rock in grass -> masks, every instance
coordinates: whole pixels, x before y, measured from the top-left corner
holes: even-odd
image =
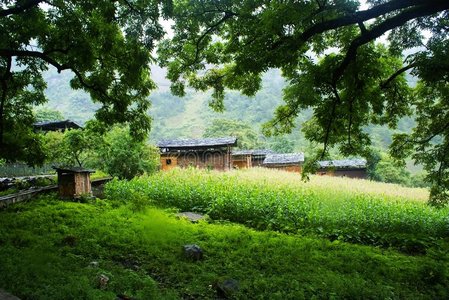
[[[201,248],[197,245],[193,244],[189,245],[185,245],[183,246],[183,250],[184,256],[188,259],[195,261],[201,260],[203,257],[203,252]]]
[[[179,218],[185,218],[192,222],[192,223],[196,223],[200,220],[204,219],[204,217],[203,215],[192,212],[182,212],[175,215]]]
[[[109,277],[105,276],[107,275],[102,274],[98,276],[98,285],[100,289],[105,289],[109,281]]]
[[[215,286],[217,291],[218,297],[223,298],[229,298],[236,294],[239,290],[239,283],[237,280],[230,278],[232,279],[227,279],[223,281],[218,282]]]
[[[0,300],[19,300],[21,299],[8,293],[0,289]]]
[[[90,262],[89,266],[92,268],[98,268],[99,266],[99,262],[97,261],[94,261]]]

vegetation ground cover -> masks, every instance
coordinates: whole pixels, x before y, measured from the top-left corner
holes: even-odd
[[[424,200],[429,193],[424,189],[413,189],[400,187],[396,185],[375,183],[363,180],[323,177],[313,177],[310,182],[302,182],[299,175],[274,170],[260,169],[224,173],[192,169],[164,172],[128,181],[113,181],[106,186],[108,198],[123,201],[147,201],[163,207],[175,207],[185,211],[194,211],[206,213],[214,219],[227,220],[247,225],[259,229],[267,229],[300,234],[317,234],[333,240],[337,239],[355,243],[396,248],[411,254],[423,253],[429,247],[449,236],[449,208],[437,209],[427,206]]]
[[[114,299],[118,294],[139,299],[214,299],[217,295],[213,287],[217,281],[226,278],[236,278],[240,284],[240,290],[234,297],[238,299],[328,299],[350,298],[379,299],[446,299],[449,285],[447,278],[448,256],[430,250],[426,255],[410,256],[395,251],[351,244],[314,237],[303,237],[270,231],[260,232],[236,224],[210,224],[203,222],[196,224],[177,219],[172,212],[148,207],[136,213],[131,205],[118,205],[108,200],[97,200],[90,203],[63,202],[50,195],[32,202],[14,205],[0,212],[0,287],[24,299]],[[182,258],[181,245],[195,243],[204,249],[205,257],[201,262],[193,262]],[[98,283],[98,277],[101,273],[109,277],[108,285],[102,289]],[[93,261],[98,262],[98,267],[92,266]]]

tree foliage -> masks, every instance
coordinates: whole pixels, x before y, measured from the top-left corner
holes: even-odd
[[[44,143],[45,158],[47,163],[54,164],[60,166],[72,167],[73,166],[85,167],[91,164],[92,151],[97,147],[100,136],[97,134],[89,130],[77,129],[72,129],[64,132],[58,131],[51,131],[42,135]]]
[[[242,121],[235,120],[221,119],[215,119],[209,127],[207,127],[203,136],[206,137],[217,137],[230,136],[237,137],[238,141],[238,145],[237,146],[241,149],[256,149],[261,148],[262,144],[257,133],[253,129],[250,125]]]
[[[20,1],[1,1],[0,14],[0,156],[12,160],[24,160],[33,163],[42,161],[41,148],[39,142],[32,133],[31,126],[35,120],[32,114],[32,106],[46,103],[44,92],[46,86],[41,73],[51,67],[56,68],[58,72],[72,72],[71,88],[88,91],[93,101],[102,105],[96,112],[96,118],[106,127],[114,123],[128,123],[132,134],[137,138],[143,139],[150,128],[150,119],[147,114],[149,106],[148,95],[155,85],[151,79],[149,66],[153,59],[151,53],[156,43],[163,35],[163,29],[159,23],[159,18],[170,11],[170,0],[129,0],[109,1],[75,0],[71,1],[53,0],[22,0]]]
[[[101,143],[97,146],[94,154],[96,158],[94,161],[94,165],[112,176],[122,179],[132,179],[133,177],[147,173],[155,172],[159,167],[160,161],[159,148],[147,144],[143,141],[136,141],[130,134],[129,128],[122,128],[116,126],[103,137]]]
[[[221,111],[225,88],[239,90],[246,95],[254,95],[259,88],[261,75],[271,68],[280,68],[289,85],[284,90],[284,104],[278,107],[272,120],[264,128],[267,135],[291,132],[295,126],[295,119],[303,109],[313,108],[313,117],[301,127],[307,138],[323,145],[317,158],[326,156],[329,149],[337,146],[343,155],[368,155],[371,140],[364,128],[369,124],[387,125],[394,128],[402,117],[416,113],[416,126],[412,133],[395,136],[391,153],[400,162],[410,155],[419,163],[425,164],[429,181],[434,184],[431,197],[448,195],[449,183],[449,128],[448,124],[449,58],[449,2],[445,0],[392,0],[388,1],[368,0],[366,9],[357,0],[271,1],[240,0],[234,1],[193,0],[189,1],[177,1],[174,7],[175,21],[173,38],[163,43],[159,52],[162,63],[168,67],[173,92],[182,96],[186,84],[203,91],[208,88],[214,89],[212,106]],[[408,85],[405,77],[407,71],[418,78],[418,88]],[[387,43],[381,40],[387,35]]]
[[[62,113],[56,110],[54,110],[46,108],[43,108],[36,111],[35,112],[35,118],[36,122],[55,121],[59,121],[64,120],[64,117]]]
[[[129,128],[125,127],[114,126],[112,129],[103,134],[99,134],[97,130],[98,122],[90,121],[83,130],[79,129],[62,132],[50,132],[43,134],[44,145],[44,149],[46,153],[46,162],[61,166],[67,166],[71,167],[75,165],[82,167],[92,168],[101,170],[113,176],[123,179],[130,179],[136,176],[156,171],[159,167],[160,159],[159,150],[156,146],[147,145],[145,141],[140,141],[135,139],[131,136]]]

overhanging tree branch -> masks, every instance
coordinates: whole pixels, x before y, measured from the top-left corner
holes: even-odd
[[[198,62],[200,51],[202,50],[200,47],[201,42],[210,34],[222,24],[227,20],[235,16],[235,14],[231,12],[225,12],[225,15],[217,22],[211,26],[200,36],[196,42],[195,51],[195,56],[194,60],[188,65],[192,65]]]
[[[20,5],[9,8],[8,9],[0,10],[0,17],[5,17],[10,15],[19,14],[30,8],[37,6],[40,3],[45,1],[42,0],[30,0]]]
[[[322,22],[316,24],[303,32],[300,36],[300,41],[305,42],[315,35],[323,33],[327,31],[340,28],[346,26],[356,24],[390,13],[394,11],[411,7],[419,5],[427,5],[431,6],[435,3],[443,2],[445,1],[435,0],[431,1],[427,0],[393,0],[395,1],[390,1],[367,10],[361,11],[356,12],[345,16]]]
[[[88,89],[96,92],[102,95],[106,99],[112,100],[105,90],[95,85],[88,84],[85,80],[83,75],[74,67],[67,64],[62,64],[57,61],[51,57],[45,52],[34,51],[24,50],[20,50],[0,49],[0,56],[13,57],[32,57],[41,59],[51,65],[55,67],[59,73],[64,70],[71,70],[76,75],[82,86]],[[49,52],[54,52],[53,50],[49,50]]]
[[[338,81],[347,67],[356,57],[358,48],[363,45],[381,36],[388,31],[400,26],[413,19],[434,14],[444,10],[449,9],[449,1],[445,0],[435,1],[429,2],[430,5],[424,5],[411,8],[393,17],[386,20],[378,25],[375,26],[367,32],[354,39],[348,48],[345,58],[336,70],[333,78],[334,82]]]

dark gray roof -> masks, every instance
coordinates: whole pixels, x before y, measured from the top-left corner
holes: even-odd
[[[265,149],[257,149],[255,150],[238,150],[232,151],[232,155],[235,156],[250,155],[254,155],[254,156],[258,155],[262,156],[263,155],[273,154],[275,153],[271,150]]]
[[[71,167],[63,168],[65,167],[58,168],[60,167],[54,167],[54,168],[57,172],[68,173],[95,173],[95,170],[87,169],[80,167]]]
[[[70,120],[61,120],[59,121],[47,121],[34,123],[33,126],[36,129],[46,131],[66,130],[67,129],[77,129],[82,128],[82,126],[75,122]]]
[[[269,165],[273,164],[275,165],[279,165],[286,164],[284,165],[293,164],[298,164],[304,162],[304,154],[302,153],[290,153],[288,154],[268,154],[263,162],[264,165]]]
[[[237,142],[237,138],[233,137],[225,137],[221,138],[214,138],[192,139],[188,139],[166,140],[158,141],[157,146],[160,148],[194,148],[201,147],[205,148],[210,147],[231,146],[235,146]]]
[[[367,163],[368,162],[364,159],[356,158],[358,159],[333,160],[329,161],[318,161],[320,168],[332,167],[339,168],[365,168]]]

